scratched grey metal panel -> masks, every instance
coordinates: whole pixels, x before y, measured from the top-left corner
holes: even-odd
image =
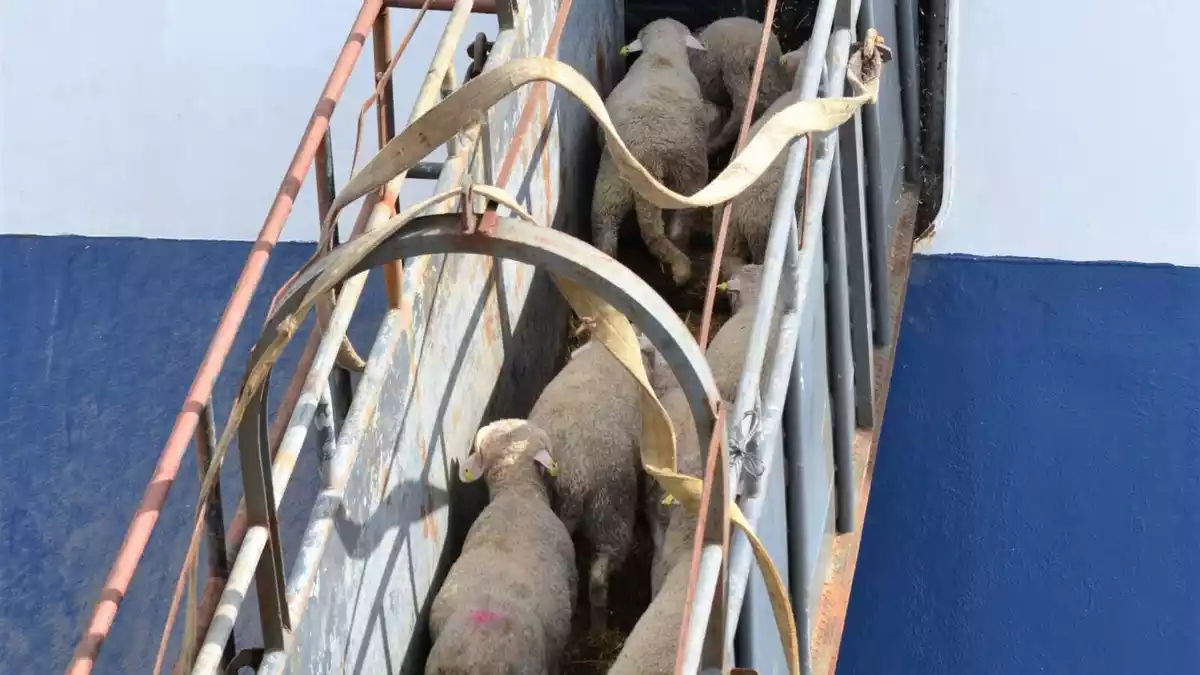
[[[739,666],[756,669],[760,675],[783,675],[787,673],[786,658],[778,633],[767,590],[759,566],[753,565],[751,570],[736,641],[736,662]],[[766,480],[766,500],[755,532],[764,544],[777,568],[782,571],[789,569],[786,497],[787,484],[782,435],[775,435],[775,441],[778,445],[774,454],[773,466],[769,467]],[[788,585],[787,573],[783,574],[786,589]]]
[[[793,528],[799,523],[804,535],[804,560],[790,560],[790,578],[792,587],[799,587],[800,574],[810,582],[808,603],[810,614],[819,598],[823,571],[819,567],[823,549],[829,546],[827,535],[831,494],[834,488],[832,424],[826,349],[823,248],[821,227],[810,227],[805,232],[800,267],[801,296],[799,330],[799,352],[794,363],[788,398],[799,419],[785,415],[785,434],[802,433],[799,446],[804,467],[804,485],[797,486],[796,458],[790,458],[789,492],[792,498],[789,508],[789,521]],[[785,447],[794,446],[790,441]]]
[[[306,612],[296,631],[297,646],[288,665],[292,673],[420,673],[429,644],[423,622],[434,591],[458,550],[467,525],[485,500],[482,486],[463,486],[449,479],[480,424],[501,415],[524,415],[558,364],[544,355],[561,353],[568,307],[532,267],[508,261],[495,265],[480,256],[450,255],[405,260],[405,287],[415,289],[411,316],[392,309],[382,323],[371,358],[393,358],[374,418],[363,433],[363,443],[349,479],[344,507],[335,520],[335,534],[321,560]],[[507,187],[539,220],[577,232],[586,219],[586,202],[580,194],[595,162],[595,129],[580,107],[552,99],[536,108],[536,115]],[[559,57],[604,87],[600,74],[616,72],[616,46],[620,44],[621,11],[616,0],[575,2],[563,34]],[[559,5],[552,0],[523,1],[513,30],[500,34],[488,62],[541,54]],[[486,176],[497,172],[532,88],[527,86],[500,102],[489,114],[484,142]],[[573,195],[560,203],[559,194]]]

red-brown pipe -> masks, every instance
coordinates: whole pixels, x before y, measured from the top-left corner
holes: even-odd
[[[296,196],[312,163],[336,103],[342,94],[374,21],[382,7],[382,0],[365,0],[324,88],[240,276],[177,418],[105,582],[98,600],[66,671],[66,675],[89,675],[100,648],[110,631],[119,607],[145,550],[199,420],[199,415],[208,399],[265,269],[269,256],[290,213]]]

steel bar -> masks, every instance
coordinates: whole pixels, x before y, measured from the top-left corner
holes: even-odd
[[[396,133],[396,124],[394,106],[394,78],[388,71],[391,60],[391,46],[389,12],[385,9],[379,13],[373,25],[372,38],[374,73],[374,82],[377,88],[383,82],[382,90],[375,104],[377,121],[378,147],[383,148]],[[401,262],[397,262],[384,267],[384,284],[390,308],[399,308],[403,272]],[[399,189],[394,192],[398,200]]]
[[[831,167],[824,216],[824,250],[827,273],[826,284],[826,320],[830,389],[833,417],[833,438],[837,500],[837,529],[840,534],[854,531],[856,495],[852,453],[855,427],[853,364],[851,335],[848,266],[841,172],[838,157],[838,134],[836,130],[822,140],[830,146]],[[840,99],[844,92],[851,37],[848,29],[840,28],[831,35],[829,47],[827,96]]]
[[[221,485],[219,476],[214,482],[205,506],[204,515],[206,526],[209,575],[208,584],[212,584],[214,589],[224,584],[228,578],[230,570],[224,522]],[[195,434],[196,453],[200,481],[206,475],[212,463],[214,450],[217,445],[217,434],[211,398],[205,406]],[[232,633],[225,643],[221,660],[222,668],[234,657],[236,646]],[[201,614],[198,610],[194,628],[196,636],[203,635],[207,630],[212,616]],[[188,659],[194,662],[195,654],[189,654]]]
[[[861,109],[864,149],[864,159],[866,179],[866,208],[869,238],[868,255],[871,272],[871,281],[874,343],[877,348],[889,346],[892,338],[889,330],[891,310],[890,303],[888,258],[890,249],[890,228],[886,221],[885,192],[881,152],[882,142],[882,129],[878,103],[867,103]],[[864,2],[860,16],[858,33],[859,39],[863,39],[867,30],[875,25],[873,2]]]
[[[208,399],[265,269],[272,248],[277,241],[317,150],[320,139],[328,127],[329,119],[359,56],[369,28],[381,7],[381,0],[364,0],[311,117],[236,285],[163,449],[101,591],[99,599],[84,627],[82,637],[65,672],[69,675],[86,675],[92,671],[98,653],[111,628],[121,602],[148,543],[188,445],[198,425],[200,412]]]
[[[321,150],[316,157],[317,187],[318,221],[324,223],[336,194],[336,182],[331,135],[327,132],[323,140]],[[344,368],[335,365],[329,377],[331,425],[339,429],[349,407],[353,392],[350,372]],[[336,247],[340,242],[339,224],[336,220],[332,223],[331,246]],[[273,432],[270,446],[273,450],[279,447],[280,437]],[[292,406],[285,414],[290,417],[295,405],[294,401]],[[311,357],[306,367],[311,368]],[[340,286],[334,290],[341,292]]]
[[[906,170],[908,181],[917,182],[920,177],[920,93],[918,31],[918,12],[916,0],[896,0],[898,61],[900,66],[902,109],[907,153]]]
[[[238,429],[237,440],[241,463],[242,478],[248,523],[252,526],[266,527],[269,536],[266,549],[256,568],[255,581],[264,648],[269,651],[284,649],[292,626],[285,599],[285,574],[274,487],[271,474],[272,462],[270,455],[267,423],[265,414],[252,425],[241,425]],[[265,384],[252,398],[265,407],[269,383]]]
[[[420,9],[425,2],[422,0],[385,0],[384,6],[389,8],[408,9]],[[478,0],[475,4],[474,12],[482,14],[497,14],[497,0]],[[455,0],[431,0],[427,9],[441,11],[448,11],[454,9]],[[509,3],[512,0],[500,0]]]

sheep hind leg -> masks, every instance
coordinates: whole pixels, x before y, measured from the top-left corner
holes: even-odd
[[[680,154],[668,168],[668,184],[675,190],[687,195],[693,195],[701,191],[708,183],[708,157],[697,144],[693,152]],[[687,250],[693,232],[701,229],[700,224],[703,217],[710,209],[703,207],[698,208],[674,210],[668,228],[668,237],[682,249]]]
[[[666,236],[662,210],[639,195],[634,195],[634,203],[641,235],[652,255],[662,263],[669,266],[674,283],[678,286],[682,286],[690,280],[692,273],[690,259]]]
[[[612,564],[612,553],[598,549],[589,569],[589,594],[590,630],[594,633],[601,633],[607,630],[609,577]]]
[[[624,216],[633,208],[634,196],[632,189],[620,177],[616,164],[608,153],[604,151],[598,168],[591,210],[592,230],[592,243],[600,251],[613,258],[617,258],[619,229]]]

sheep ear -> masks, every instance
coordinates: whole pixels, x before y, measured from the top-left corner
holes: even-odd
[[[534,456],[534,460],[543,466],[551,477],[556,477],[559,473],[559,465],[551,456],[547,449],[540,449]]]
[[[639,38],[620,48],[620,55],[625,56],[632,53],[638,52],[642,50],[642,45]]]
[[[462,483],[471,483],[480,479],[485,473],[481,456],[479,452],[472,452],[459,464],[459,477]]]
[[[707,51],[706,47],[692,34],[688,34],[686,38],[686,45],[691,48],[701,51]]]

